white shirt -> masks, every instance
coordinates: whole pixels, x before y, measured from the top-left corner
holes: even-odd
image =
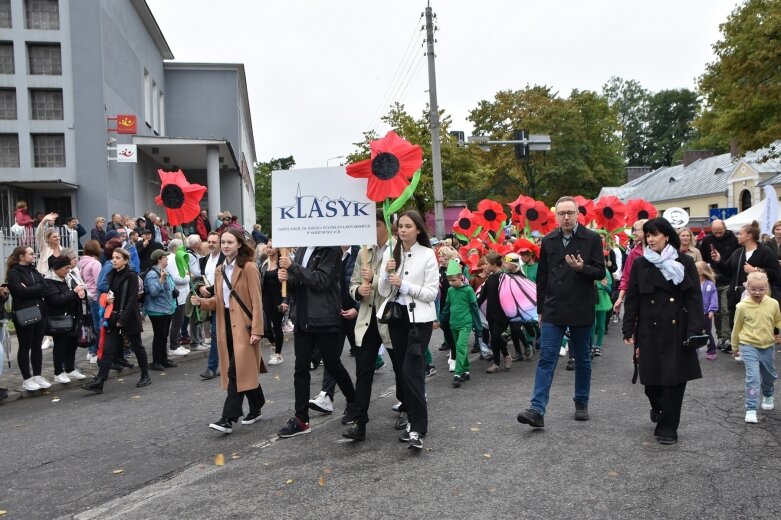
[[[223,302],[225,308],[229,308],[230,298],[230,291],[227,284],[225,280],[230,280],[235,267],[235,259],[229,263],[227,257],[223,263],[224,270],[223,275]]]
[[[204,271],[204,275],[210,286],[214,285],[216,267],[219,260],[220,251],[215,254],[210,254],[207,260]]]
[[[306,250],[302,259],[302,263],[301,266],[305,268],[306,268],[307,265],[315,248],[315,246],[308,246]]]

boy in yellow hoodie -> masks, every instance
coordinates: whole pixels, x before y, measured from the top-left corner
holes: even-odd
[[[758,422],[757,415],[757,406],[760,390],[762,394],[761,409],[771,411],[774,407],[774,383],[777,378],[777,373],[774,364],[774,343],[781,343],[781,336],[774,334],[774,329],[781,329],[781,310],[777,301],[768,295],[769,286],[766,274],[752,271],[747,278],[747,291],[750,297],[741,301],[737,306],[731,340],[734,356],[741,355],[745,366],[745,405],[746,411],[745,422],[754,424]]]

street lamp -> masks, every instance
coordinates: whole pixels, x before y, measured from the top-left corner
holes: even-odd
[[[339,156],[332,157],[328,159],[327,160],[327,167],[329,167],[329,164],[331,160],[338,159],[343,159],[346,157],[342,155]]]

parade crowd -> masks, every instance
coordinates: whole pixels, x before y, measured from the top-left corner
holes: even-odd
[[[699,349],[710,363],[723,351],[745,364],[745,423],[757,423],[759,410],[774,409],[775,351],[781,340],[781,221],[764,240],[755,221],[732,233],[721,220],[713,221],[710,233],[696,236],[687,228],[675,229],[662,217],[633,221],[630,244],[624,249],[578,221],[578,207],[573,197],[562,197],[555,205],[556,228],[527,240],[508,225],[500,241],[461,243],[452,235],[441,241],[428,236],[423,218],[413,210],[394,216],[390,231],[381,210],[376,214],[376,244],[367,246],[300,247],[290,252],[276,248],[258,225],[248,232],[226,211],[211,221],[205,210],[189,225],[171,228],[152,212],[137,218],[118,214],[96,219],[90,232],[74,216],[63,220],[56,213],[29,215],[26,203],[19,202],[12,231],[20,243],[8,258],[0,298],[9,303],[18,346],[17,363],[27,393],[79,380],[86,391],[102,393],[110,371],[139,364],[138,388],[152,384],[150,373],[176,367],[175,359],[196,350],[210,351],[201,379],[219,378],[227,396],[220,417],[208,427],[229,434],[238,422],[247,426],[261,419],[265,398],[260,382],[268,366],[283,363],[283,343],[289,320],[293,327],[295,413],[277,433],[284,438],[310,433],[310,413],[332,414],[337,386],[345,400],[343,437],[359,441],[366,439],[373,378],[389,358],[396,381],[395,427],[408,448],[419,452],[430,427],[425,380],[437,373],[431,350],[447,351],[453,389],[471,385],[470,354],[479,354],[489,378],[511,370],[514,362],[537,360],[534,386],[528,407],[517,415],[518,423],[543,428],[554,372],[561,357],[575,374],[573,419],[588,421],[592,363],[602,354],[609,327],[619,327],[647,396],[656,440],[662,445],[676,444],[686,384],[701,376]],[[97,376],[88,382],[75,363],[81,346],[87,363],[98,364]],[[53,382],[41,376],[43,352],[51,348],[54,364]],[[322,391],[310,398],[311,373],[323,365]],[[146,324],[153,330],[152,359],[148,359],[140,335]],[[345,341],[356,365],[354,380],[341,361]],[[445,342],[430,346],[433,329],[441,328]],[[271,343],[273,354],[264,361],[260,347],[263,340]]]

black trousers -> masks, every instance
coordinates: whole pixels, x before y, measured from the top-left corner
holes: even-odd
[[[37,323],[29,325],[25,327],[21,327],[15,319],[13,321],[19,345],[17,356],[17,362],[24,379],[28,379],[33,376],[40,376],[42,368],[42,354],[41,345],[45,332],[45,318]],[[29,369],[32,363],[32,373]]]
[[[236,422],[243,414],[243,401],[245,396],[247,399],[250,413],[256,413],[260,411],[265,402],[265,398],[260,384],[254,389],[242,392],[237,392],[236,371],[230,316],[230,312],[228,308],[224,308],[225,317],[226,343],[229,359],[227,396],[224,403],[222,416]]]
[[[102,381],[106,381],[117,352],[122,352],[123,348],[123,335],[115,331],[106,331],[102,356],[99,361],[99,369],[95,379]],[[131,349],[135,355],[143,378],[148,375],[148,364],[146,351],[143,346],[140,333],[128,335]]]
[[[365,424],[369,421],[368,414],[368,410],[370,403],[373,380],[376,359],[382,342],[378,329],[376,318],[372,313],[370,324],[362,339],[362,344],[355,349],[356,374],[355,397],[353,411],[356,421],[361,424]]]
[[[275,353],[281,354],[281,352],[284,340],[284,333],[282,329],[282,322],[285,315],[275,306],[268,306],[264,305],[265,324],[266,334],[266,339],[275,346]]]
[[[397,355],[395,349],[392,348],[392,341],[389,349],[387,344],[386,347],[386,351],[391,361],[395,379],[395,385],[396,389],[395,394],[398,401],[402,403],[399,409],[400,412],[406,412],[407,411],[404,405],[404,389],[403,378],[400,365],[397,359]]]
[[[77,335],[71,336],[53,336],[53,349],[52,349],[54,368],[54,374],[58,375],[63,372],[72,372],[75,368],[75,357],[78,346]]]
[[[165,315],[155,316],[149,315],[153,330],[152,356],[154,364],[162,365],[168,361],[168,351],[167,342],[171,323],[172,315]]]
[[[424,353],[429,343],[433,328],[433,322],[419,323],[409,323],[407,313],[403,313],[404,317],[403,321],[390,323],[389,328],[392,344],[396,359],[396,367],[401,375],[404,397],[402,401],[409,418],[411,430],[423,434],[427,434],[428,424],[427,406],[425,394],[425,360]]]
[[[440,329],[442,330],[445,344],[450,347],[450,359],[455,360],[456,358],[456,351],[455,340],[451,329],[448,323],[440,323]]]
[[[349,404],[355,399],[355,390],[349,374],[340,359],[341,348],[337,348],[338,339],[340,332],[336,330],[332,332],[313,332],[296,330],[294,334],[294,349],[295,353],[294,376],[295,406],[295,415],[303,422],[309,422],[309,397],[311,377],[309,368],[312,357],[315,352],[319,352],[325,368],[330,372]]]
[[[488,323],[491,337],[490,342],[493,358],[493,363],[499,365],[501,364],[502,359],[501,355],[509,356],[506,343],[502,336],[507,327],[507,321],[494,320],[488,317]]]
[[[355,328],[356,320],[347,320],[341,317],[339,336],[337,339],[337,344],[338,354],[340,358],[343,350],[345,339],[347,340],[350,346],[350,350],[354,351],[356,346],[355,337]],[[336,380],[325,367],[324,370],[321,390],[333,400],[336,386]]]
[[[686,382],[676,385],[645,385],[645,393],[649,400],[652,410],[657,412],[661,412],[654,432],[655,436],[665,436],[677,439],[677,430],[679,425],[682,403],[686,387]]]

